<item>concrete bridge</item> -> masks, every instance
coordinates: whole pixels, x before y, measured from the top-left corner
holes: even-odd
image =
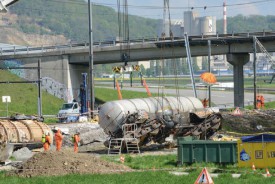
[[[63,86],[63,90],[66,89],[67,93],[66,99],[69,101],[76,96],[76,92],[81,82],[81,73],[88,72],[89,48],[87,44],[74,44],[70,45],[64,45],[41,47],[28,47],[0,48],[0,65],[4,63],[6,67],[14,62],[19,65],[30,66],[36,66],[38,59],[42,59],[42,77],[49,77]],[[244,98],[243,75],[243,65],[249,61],[249,53],[253,53],[253,36],[257,36],[258,40],[262,43],[268,52],[275,52],[275,32],[258,32],[256,33],[243,33],[216,35],[205,35],[189,37],[190,48],[192,57],[201,56],[207,56],[209,51],[208,40],[211,40],[211,55],[227,55],[227,59],[234,67],[234,82],[235,86],[234,93],[234,106],[244,107],[243,96]],[[175,38],[162,40],[157,38],[155,39],[147,39],[131,40],[129,44],[130,46],[130,61],[135,61],[154,60],[186,57],[186,52],[184,38]],[[125,48],[126,42],[109,41],[95,43],[93,48],[94,52],[94,64],[118,63],[121,62],[121,48]],[[25,72],[25,78],[29,79],[33,79],[33,74],[29,72]],[[54,86],[58,89],[60,87]]]

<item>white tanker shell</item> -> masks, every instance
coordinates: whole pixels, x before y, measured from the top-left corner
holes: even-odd
[[[99,123],[106,133],[109,134],[115,132],[121,128],[127,115],[138,112],[139,110],[143,110],[149,113],[156,113],[162,110],[168,109],[172,110],[174,114],[181,113],[194,112],[203,108],[202,102],[198,99],[193,97],[151,97],[149,98],[129,99],[113,101],[107,102],[102,105],[99,111]]]

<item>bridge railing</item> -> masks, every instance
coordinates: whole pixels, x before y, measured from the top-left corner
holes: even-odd
[[[83,43],[71,43],[55,45],[44,45],[36,47],[28,46],[10,46],[0,47],[0,56],[3,55],[29,54],[38,53],[67,50],[88,48],[90,43],[86,42],[81,42]],[[165,39],[158,37],[150,38],[146,38],[145,37],[141,38],[131,39],[130,41],[124,40],[115,40],[97,41],[93,43],[94,48],[95,47],[104,47],[117,46],[121,46],[129,44],[131,45],[134,44],[138,44],[159,43],[164,42],[179,41],[184,40],[184,37],[173,37],[175,38],[166,37]],[[220,39],[233,38],[246,38],[255,36],[260,37],[271,36],[275,36],[275,32],[272,32],[264,31],[262,32],[258,32],[248,33],[250,32],[242,33],[236,33],[232,32],[231,34],[220,34],[218,33],[210,35],[205,35],[191,36],[188,38],[192,41],[193,40]]]

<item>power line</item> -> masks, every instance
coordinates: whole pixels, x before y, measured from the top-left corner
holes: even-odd
[[[256,1],[244,3],[239,3],[227,4],[227,6],[243,6],[248,5],[261,3],[265,3],[273,1],[275,1],[275,0],[258,0],[260,1]],[[146,6],[132,5],[128,4],[128,7],[136,8],[149,9],[163,9],[163,6]],[[209,6],[193,6],[192,8],[200,9],[211,8],[219,8],[224,6],[222,5],[213,5]],[[179,6],[175,7],[170,7],[170,9],[190,9],[190,7],[186,6]],[[93,3],[96,5],[103,5],[115,7],[115,4],[103,3]]]

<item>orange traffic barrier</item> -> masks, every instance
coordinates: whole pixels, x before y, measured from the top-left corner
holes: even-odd
[[[145,79],[141,79],[143,80],[143,84],[146,89],[147,93],[147,94],[150,98],[152,96],[146,82]]]
[[[123,163],[124,163],[125,160],[124,156],[120,156],[120,162]]]
[[[266,175],[267,177],[271,177],[271,174],[270,174],[268,169],[266,167]]]
[[[118,81],[116,79],[116,86],[118,94],[118,99],[121,100],[122,100],[122,95],[120,89],[120,87]]]
[[[237,116],[241,116],[242,114],[239,108],[240,107],[235,107],[237,108],[233,111],[233,115]]]
[[[256,171],[256,169],[254,163],[252,163],[252,170],[255,171]]]

